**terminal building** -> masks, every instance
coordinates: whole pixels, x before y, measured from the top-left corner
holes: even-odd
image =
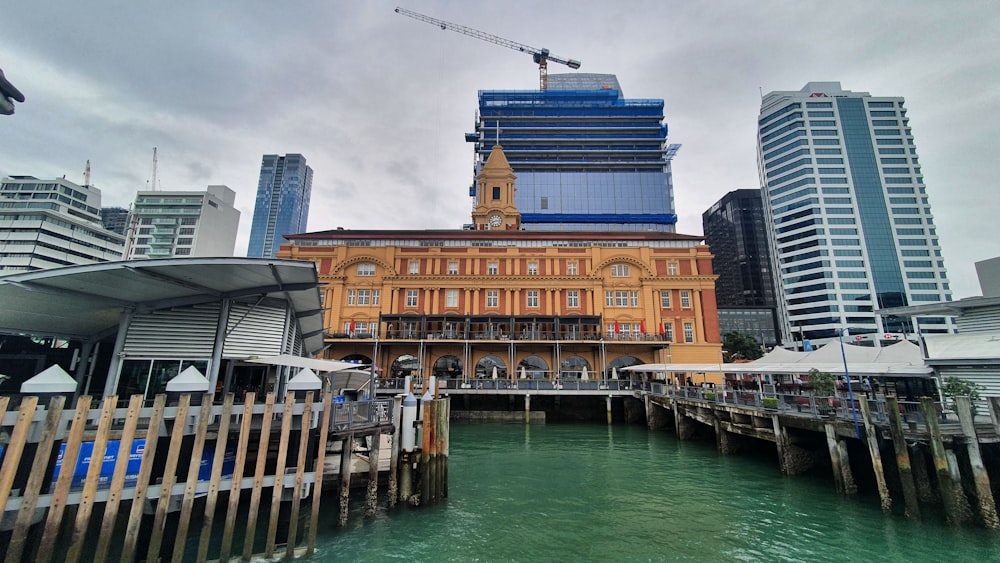
[[[93,186],[81,186],[64,179],[40,179],[30,176],[11,176],[3,179],[0,185],[0,275],[64,266],[122,260],[125,241],[124,236],[103,228],[101,217],[101,191]]]
[[[843,90],[839,82],[810,82],[799,91],[775,91],[763,96],[758,123],[758,162],[774,270],[780,290],[778,304],[785,342],[809,340],[815,346],[837,339],[841,330],[848,329],[851,339],[875,345],[908,335],[955,332],[954,317],[937,314],[914,318],[879,315],[876,310],[952,300],[952,294],[904,99]]]
[[[670,160],[681,145],[667,145],[667,125],[664,120],[664,101],[660,99],[626,99],[614,74],[548,74],[548,89],[543,91],[480,91],[475,132],[466,134],[466,140],[475,146],[477,175],[495,144],[502,145],[508,160],[518,176],[516,202],[521,214],[521,227],[526,230],[657,231],[674,233],[676,221]],[[475,181],[468,194],[476,198]]]
[[[385,376],[416,375],[468,380],[514,376],[563,381],[607,377],[617,368],[653,362],[720,363],[721,348],[711,255],[700,237],[661,231],[547,231],[526,229],[515,195],[516,176],[501,147],[495,146],[478,174],[472,227],[464,230],[337,230],[289,235],[278,257],[312,261],[317,265],[323,298],[328,358],[371,363]]]

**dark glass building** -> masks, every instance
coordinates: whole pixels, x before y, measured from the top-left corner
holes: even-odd
[[[100,211],[101,221],[104,228],[108,230],[124,236],[128,228],[129,214],[129,210],[121,207],[102,207]]]
[[[273,257],[279,249],[280,244],[287,242],[282,235],[301,233],[307,231],[307,224],[312,183],[313,171],[306,163],[305,157],[300,154],[288,154],[284,156],[272,155],[263,155],[247,257]]]

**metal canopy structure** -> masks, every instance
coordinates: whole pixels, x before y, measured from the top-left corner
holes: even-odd
[[[288,301],[294,310],[302,332],[305,350],[313,355],[323,348],[323,318],[317,274],[313,263],[302,261],[246,258],[185,258],[173,259],[111,262],[35,271],[0,277],[0,331],[88,340],[112,334],[117,330],[123,311],[129,309],[142,313],[251,296],[264,296]]]

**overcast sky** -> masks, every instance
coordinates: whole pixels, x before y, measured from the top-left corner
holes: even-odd
[[[201,190],[212,183],[234,188],[242,215],[236,254],[245,255],[262,154],[303,153],[314,172],[309,231],[337,228],[457,228],[470,221],[473,150],[463,133],[473,131],[478,89],[538,89],[538,72],[530,56],[395,14],[396,1],[98,2],[8,2],[0,15],[0,68],[27,97],[14,116],[0,116],[0,176],[65,177],[81,184],[86,160],[92,161],[92,183],[103,191],[103,205],[127,206],[150,183],[153,147],[159,147],[158,189]],[[702,234],[701,213],[731,189],[759,187],[754,136],[761,91],[798,90],[808,81],[840,81],[844,89],[905,98],[955,298],[981,294],[972,263],[1000,255],[1000,204],[997,169],[1000,121],[1000,1],[881,1],[525,1],[487,2],[410,0],[404,7],[583,61],[580,72],[616,73],[627,98],[664,98],[670,142],[682,144],[673,166],[679,233]],[[550,73],[570,71],[553,63]]]

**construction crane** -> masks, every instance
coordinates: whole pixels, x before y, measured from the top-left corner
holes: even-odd
[[[404,8],[396,7],[395,12],[405,16],[437,26],[444,30],[450,30],[502,46],[532,55],[534,61],[539,67],[539,84],[542,91],[547,90],[547,62],[551,61],[565,65],[573,69],[578,69],[581,65],[580,61],[571,59],[563,59],[553,55],[545,48],[539,49],[465,26],[433,18]]]

